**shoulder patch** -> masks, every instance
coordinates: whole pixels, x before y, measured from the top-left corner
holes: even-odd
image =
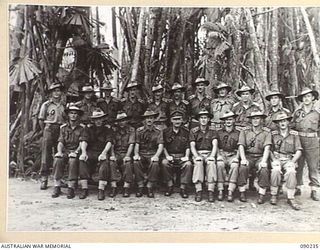
[[[128,100],[124,97],[119,100],[122,102],[124,102]]]
[[[205,95],[206,98],[211,101],[213,98],[211,96]]]
[[[191,131],[194,133],[198,131],[199,131],[200,128],[198,127],[194,127],[196,128],[192,128]]]
[[[78,124],[83,128],[87,127],[86,126],[86,125],[82,123]]]
[[[137,130],[135,131],[140,132],[144,130],[144,126],[137,128]]]
[[[261,129],[267,132],[270,132],[272,130],[270,128],[264,127]]]
[[[144,104],[145,102],[143,99],[139,98],[138,101],[139,102]]]
[[[168,103],[172,100],[167,98],[166,98],[162,98],[162,101],[166,103]]]
[[[195,98],[195,95],[191,95],[187,98],[190,102],[191,99]]]
[[[61,125],[60,128],[60,129],[67,126],[67,123],[65,123]]]
[[[187,105],[190,103],[188,101],[183,99],[182,102]]]
[[[291,130],[290,129],[289,134],[297,136],[299,135],[298,132],[299,131]]]
[[[279,134],[278,130],[275,130],[271,132],[272,135],[276,135]]]

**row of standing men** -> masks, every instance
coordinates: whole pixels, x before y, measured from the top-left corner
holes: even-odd
[[[319,113],[314,104],[314,100],[318,98],[318,93],[310,89],[303,90],[298,97],[302,103],[293,115],[293,122],[288,125],[288,135],[284,134],[280,136],[275,132],[281,130],[275,121],[279,115],[287,114],[285,121],[291,120],[290,111],[282,107],[281,100],[285,97],[278,91],[270,92],[265,98],[271,103],[270,108],[261,113],[261,107],[252,101],[253,89],[245,86],[234,92],[241,100],[235,104],[229,94],[232,88],[221,81],[214,90],[218,97],[212,100],[204,94],[205,87],[210,83],[204,79],[198,78],[194,84],[197,91],[187,101],[183,99],[184,87],[177,83],[172,86],[173,101],[162,99],[163,87],[159,85],[153,87],[154,100],[147,105],[137,98],[138,83],[134,82],[126,86],[129,93],[128,99],[119,101],[111,97],[112,87],[108,84],[100,88],[106,95],[95,104],[91,100],[93,88],[85,85],[82,89],[84,97],[77,105],[81,114],[80,119],[85,125],[86,137],[91,139],[84,140],[88,147],[88,155],[75,159],[90,166],[87,175],[92,174],[92,167],[97,163],[89,163],[94,157],[100,166],[108,152],[112,155],[105,160],[107,166],[117,166],[102,168],[105,176],[99,183],[99,190],[103,190],[107,180],[111,180],[111,196],[115,195],[116,182],[123,176],[124,183],[124,196],[128,196],[130,184],[134,175],[138,186],[137,196],[142,195],[142,187],[146,183],[149,197],[153,197],[153,184],[158,179],[159,159],[163,150],[162,170],[163,176],[168,186],[167,195],[172,193],[172,171],[165,171],[179,162],[181,169],[193,169],[181,174],[181,197],[187,197],[186,187],[191,177],[196,189],[196,201],[202,200],[202,182],[206,182],[208,186],[208,201],[214,201],[213,192],[216,182],[219,190],[218,199],[223,199],[222,189],[227,178],[230,188],[229,189],[228,200],[232,201],[234,189],[238,185],[240,193],[240,200],[245,201],[245,184],[249,175],[255,177],[256,173],[265,177],[258,180],[259,188],[259,203],[264,202],[265,191],[271,181],[266,176],[276,168],[280,173],[286,157],[293,163],[295,176],[294,187],[296,195],[301,194],[302,174],[305,158],[308,164],[312,199],[318,200],[316,190],[319,186],[318,177],[319,139],[318,141]],[[61,142],[64,146],[63,135],[72,140],[72,128],[69,132],[70,118],[71,108],[67,109],[69,121],[63,125],[65,117],[64,107],[59,101],[62,86],[54,83],[49,89],[51,93],[51,99],[42,105],[39,116],[40,125],[44,130],[41,173],[42,177],[41,188],[46,190],[50,164],[52,164],[52,147],[58,142],[58,153],[54,165],[64,166],[67,158],[63,157]],[[89,125],[89,117],[95,122],[101,120],[108,124],[99,132],[107,131],[107,128],[114,129],[124,122],[134,136],[128,137],[128,133],[112,133],[119,137],[113,142],[100,141],[102,151],[96,150],[96,155],[92,157],[89,152],[98,149],[99,139],[104,138],[97,133],[96,125]],[[173,121],[181,119],[182,121],[176,123],[189,124],[190,132],[185,132],[185,139],[181,141]],[[268,164],[269,155],[275,156],[269,152],[273,144],[280,145],[277,164]],[[76,167],[77,171],[69,176],[71,193],[70,197],[74,196],[74,188],[78,170],[83,168]],[[239,138],[228,131],[227,120],[232,120],[232,131],[239,133]],[[127,115],[126,121],[118,122],[117,115],[119,110],[123,110],[122,116]],[[92,113],[98,107],[103,114],[103,119],[98,119]],[[259,123],[258,130],[254,132],[254,121],[261,117],[265,124]],[[182,153],[183,149],[168,149],[170,143],[184,147],[187,152]],[[133,166],[129,174],[118,165],[125,166],[122,162]],[[289,204],[294,208],[298,206],[289,191]],[[272,136],[279,139],[273,143],[263,145],[261,150],[258,143],[272,141]],[[276,204],[275,189],[271,189],[271,203]],[[165,118],[170,114],[171,126],[163,130],[166,125]],[[230,171],[232,163],[236,163],[237,158],[238,171]],[[200,116],[207,117],[208,123],[202,126]],[[240,142],[242,137],[243,144],[251,142],[241,150]],[[85,180],[80,176],[80,184],[86,188]],[[87,188],[79,195],[85,198],[87,194]],[[57,196],[61,191],[56,187],[53,196]],[[59,187],[60,170],[55,186]],[[77,145],[75,152],[85,151]],[[243,166],[249,167],[243,177]],[[283,154],[288,146],[292,152]],[[104,197],[104,192],[99,192],[99,198]],[[147,123],[152,123],[152,129],[148,129]],[[263,138],[262,134],[269,134],[269,138]],[[152,164],[158,166],[153,172]],[[233,116],[228,119],[222,115],[229,115]],[[117,153],[122,153],[119,162]],[[193,167],[190,161],[189,153],[192,157]],[[122,147],[117,146],[127,144],[128,148]],[[222,150],[228,153],[223,157]],[[175,151],[180,151],[175,158]],[[286,170],[286,179],[289,174]],[[183,126],[181,131],[186,131]],[[133,165],[131,157],[133,153]]]

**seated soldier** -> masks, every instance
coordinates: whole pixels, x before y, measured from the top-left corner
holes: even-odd
[[[189,145],[189,132],[183,125],[183,119],[184,113],[178,110],[171,113],[171,119],[172,126],[171,126],[163,131],[164,143],[164,152],[165,158],[162,162],[162,174],[163,178],[166,183],[168,188],[166,192],[165,191],[165,196],[170,196],[173,192],[174,168],[178,168],[181,170],[180,185],[180,194],[182,198],[189,198],[186,190],[186,186],[191,183],[192,173],[192,165],[189,159],[190,152]]]
[[[115,136],[115,138],[112,150],[112,155],[110,158],[110,164],[112,167],[112,169],[121,169],[122,173],[122,179],[124,182],[123,197],[130,197],[130,192],[129,188],[133,181],[133,177],[132,156],[133,151],[135,142],[135,129],[128,124],[128,117],[125,112],[121,112],[117,114],[115,121],[116,126],[112,129]]]
[[[221,121],[224,122],[224,128],[217,131],[218,139],[218,147],[219,149],[217,157],[217,164],[218,192],[219,190],[218,198],[219,202],[223,200],[223,195],[224,185],[225,181],[228,185],[228,196],[227,198],[229,202],[233,202],[233,193],[236,187],[238,176],[239,168],[239,164],[238,143],[240,131],[235,128],[235,117],[238,116],[231,111],[225,111],[220,118]],[[228,176],[226,175],[228,171]]]
[[[285,112],[280,112],[274,117],[273,122],[277,123],[278,129],[272,132],[272,146],[271,161],[272,159],[271,168],[272,166],[271,175],[271,198],[270,202],[273,206],[277,204],[277,200],[278,190],[281,184],[282,176],[284,173],[284,179],[286,183],[288,203],[294,210],[300,210],[300,206],[296,202],[294,198],[295,190],[297,184],[296,175],[297,162],[300,157],[302,153],[302,148],[299,136],[297,131],[291,130],[289,127],[289,121],[293,118]]]
[[[258,204],[264,203],[264,197],[266,190],[270,185],[269,178],[268,160],[270,151],[271,143],[272,145],[270,130],[262,126],[263,120],[266,117],[264,113],[259,110],[251,112],[252,113],[247,118],[251,119],[252,127],[245,129],[240,132],[239,139],[239,150],[241,161],[239,170],[238,185],[240,193],[240,201],[245,202],[247,201],[245,192],[246,188],[247,180],[249,176],[249,172],[253,176],[258,176],[259,193]]]
[[[54,178],[54,190],[51,198],[57,198],[61,193],[61,180],[63,176],[66,164],[68,164],[68,191],[67,198],[70,199],[74,198],[75,194],[74,189],[79,177],[81,178],[79,182],[82,188],[82,191],[78,197],[82,199],[86,197],[88,186],[87,180],[90,178],[89,170],[86,164],[81,164],[79,167],[79,161],[86,161],[88,157],[86,152],[88,137],[87,132],[84,125],[80,123],[80,116],[83,112],[76,106],[72,104],[66,109],[68,117],[68,122],[64,124],[60,127],[60,133],[58,141],[57,152],[55,155],[53,172]],[[82,154],[78,157],[80,149]]]
[[[163,135],[162,131],[155,127],[154,122],[158,114],[152,111],[147,110],[143,115],[145,125],[137,129],[136,134],[136,142],[134,150],[134,168],[135,180],[138,186],[138,190],[136,193],[136,197],[141,197],[143,193],[144,182],[147,181],[148,194],[147,194],[149,198],[154,198],[154,194],[153,190],[154,184],[158,181],[159,175],[159,158],[162,152],[163,148]]]
[[[202,199],[202,183],[206,180],[208,184],[208,202],[214,202],[214,197],[213,193],[215,188],[215,184],[217,180],[217,171],[215,162],[215,158],[217,150],[217,144],[218,144],[216,132],[209,125],[210,120],[212,116],[206,109],[202,109],[198,114],[199,115],[195,118],[199,120],[199,126],[191,129],[189,138],[190,142],[190,147],[193,157],[193,161],[194,165],[193,174],[192,180],[195,185],[196,191],[195,201],[200,202]]]
[[[121,180],[121,175],[118,169],[113,166],[109,165],[109,160],[108,160],[110,153],[113,141],[113,132],[109,125],[104,125],[106,115],[102,110],[98,109],[93,112],[92,117],[90,117],[94,124],[87,127],[89,136],[88,155],[88,162],[92,175],[96,170],[98,165],[99,169],[98,200],[105,200],[105,188],[109,181],[111,184],[111,190],[109,194],[110,197],[114,197],[116,193],[117,182]]]

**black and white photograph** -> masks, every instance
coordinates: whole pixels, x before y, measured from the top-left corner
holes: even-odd
[[[7,4],[8,59],[8,133],[7,191],[6,232],[203,232],[207,233],[234,232],[265,233],[320,232],[320,140],[320,7],[237,6],[169,7],[144,6],[66,5]]]

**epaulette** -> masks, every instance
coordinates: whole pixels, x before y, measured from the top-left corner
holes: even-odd
[[[196,97],[194,96],[196,95],[191,95],[186,99],[190,100]]]
[[[124,97],[119,100],[122,102],[124,102],[128,100]]]
[[[181,130],[182,129],[188,132],[189,132],[189,129],[187,127],[183,126],[181,126]]]
[[[111,125],[107,124],[105,124],[104,127],[110,129],[111,127]]]
[[[112,97],[112,100],[116,102],[120,102],[120,100],[118,98],[114,97]]]
[[[233,104],[233,108],[237,107],[238,105],[239,107],[240,102],[235,103]]]
[[[49,105],[51,101],[52,100],[48,100],[46,101],[41,105]]]
[[[235,126],[235,130],[240,131],[244,130],[238,126]]]
[[[96,101],[99,102],[103,102],[105,100],[102,98],[100,98]]]
[[[60,128],[60,129],[67,126],[67,123],[65,123],[61,125]]]
[[[87,127],[86,126],[86,125],[82,123],[78,124],[83,128]]]
[[[262,127],[262,131],[263,130],[267,132],[270,132],[271,130],[271,129],[266,127]]]
[[[82,101],[81,100],[77,102],[76,101],[75,105],[78,106],[82,104]]]
[[[196,128],[192,128],[191,131],[194,133],[198,131],[199,131],[200,128],[198,127],[194,127]]]
[[[300,135],[297,133],[299,132],[295,130],[291,130],[290,129],[289,134],[297,136]]]
[[[270,133],[273,135],[278,135],[279,134],[278,130],[275,130]]]
[[[287,114],[291,114],[290,110],[283,107],[282,106],[283,112],[284,110]]]
[[[188,101],[183,99],[182,102],[187,105],[189,105],[189,102]]]
[[[248,126],[237,126],[236,124],[235,128],[236,130],[241,131],[245,131],[250,129],[250,127]]]
[[[144,130],[144,126],[137,128],[137,130],[135,131],[139,132]]]
[[[89,124],[86,125],[88,126],[86,127],[91,128],[93,125],[89,123]]]
[[[206,98],[211,101],[213,98],[211,96],[205,95]]]

